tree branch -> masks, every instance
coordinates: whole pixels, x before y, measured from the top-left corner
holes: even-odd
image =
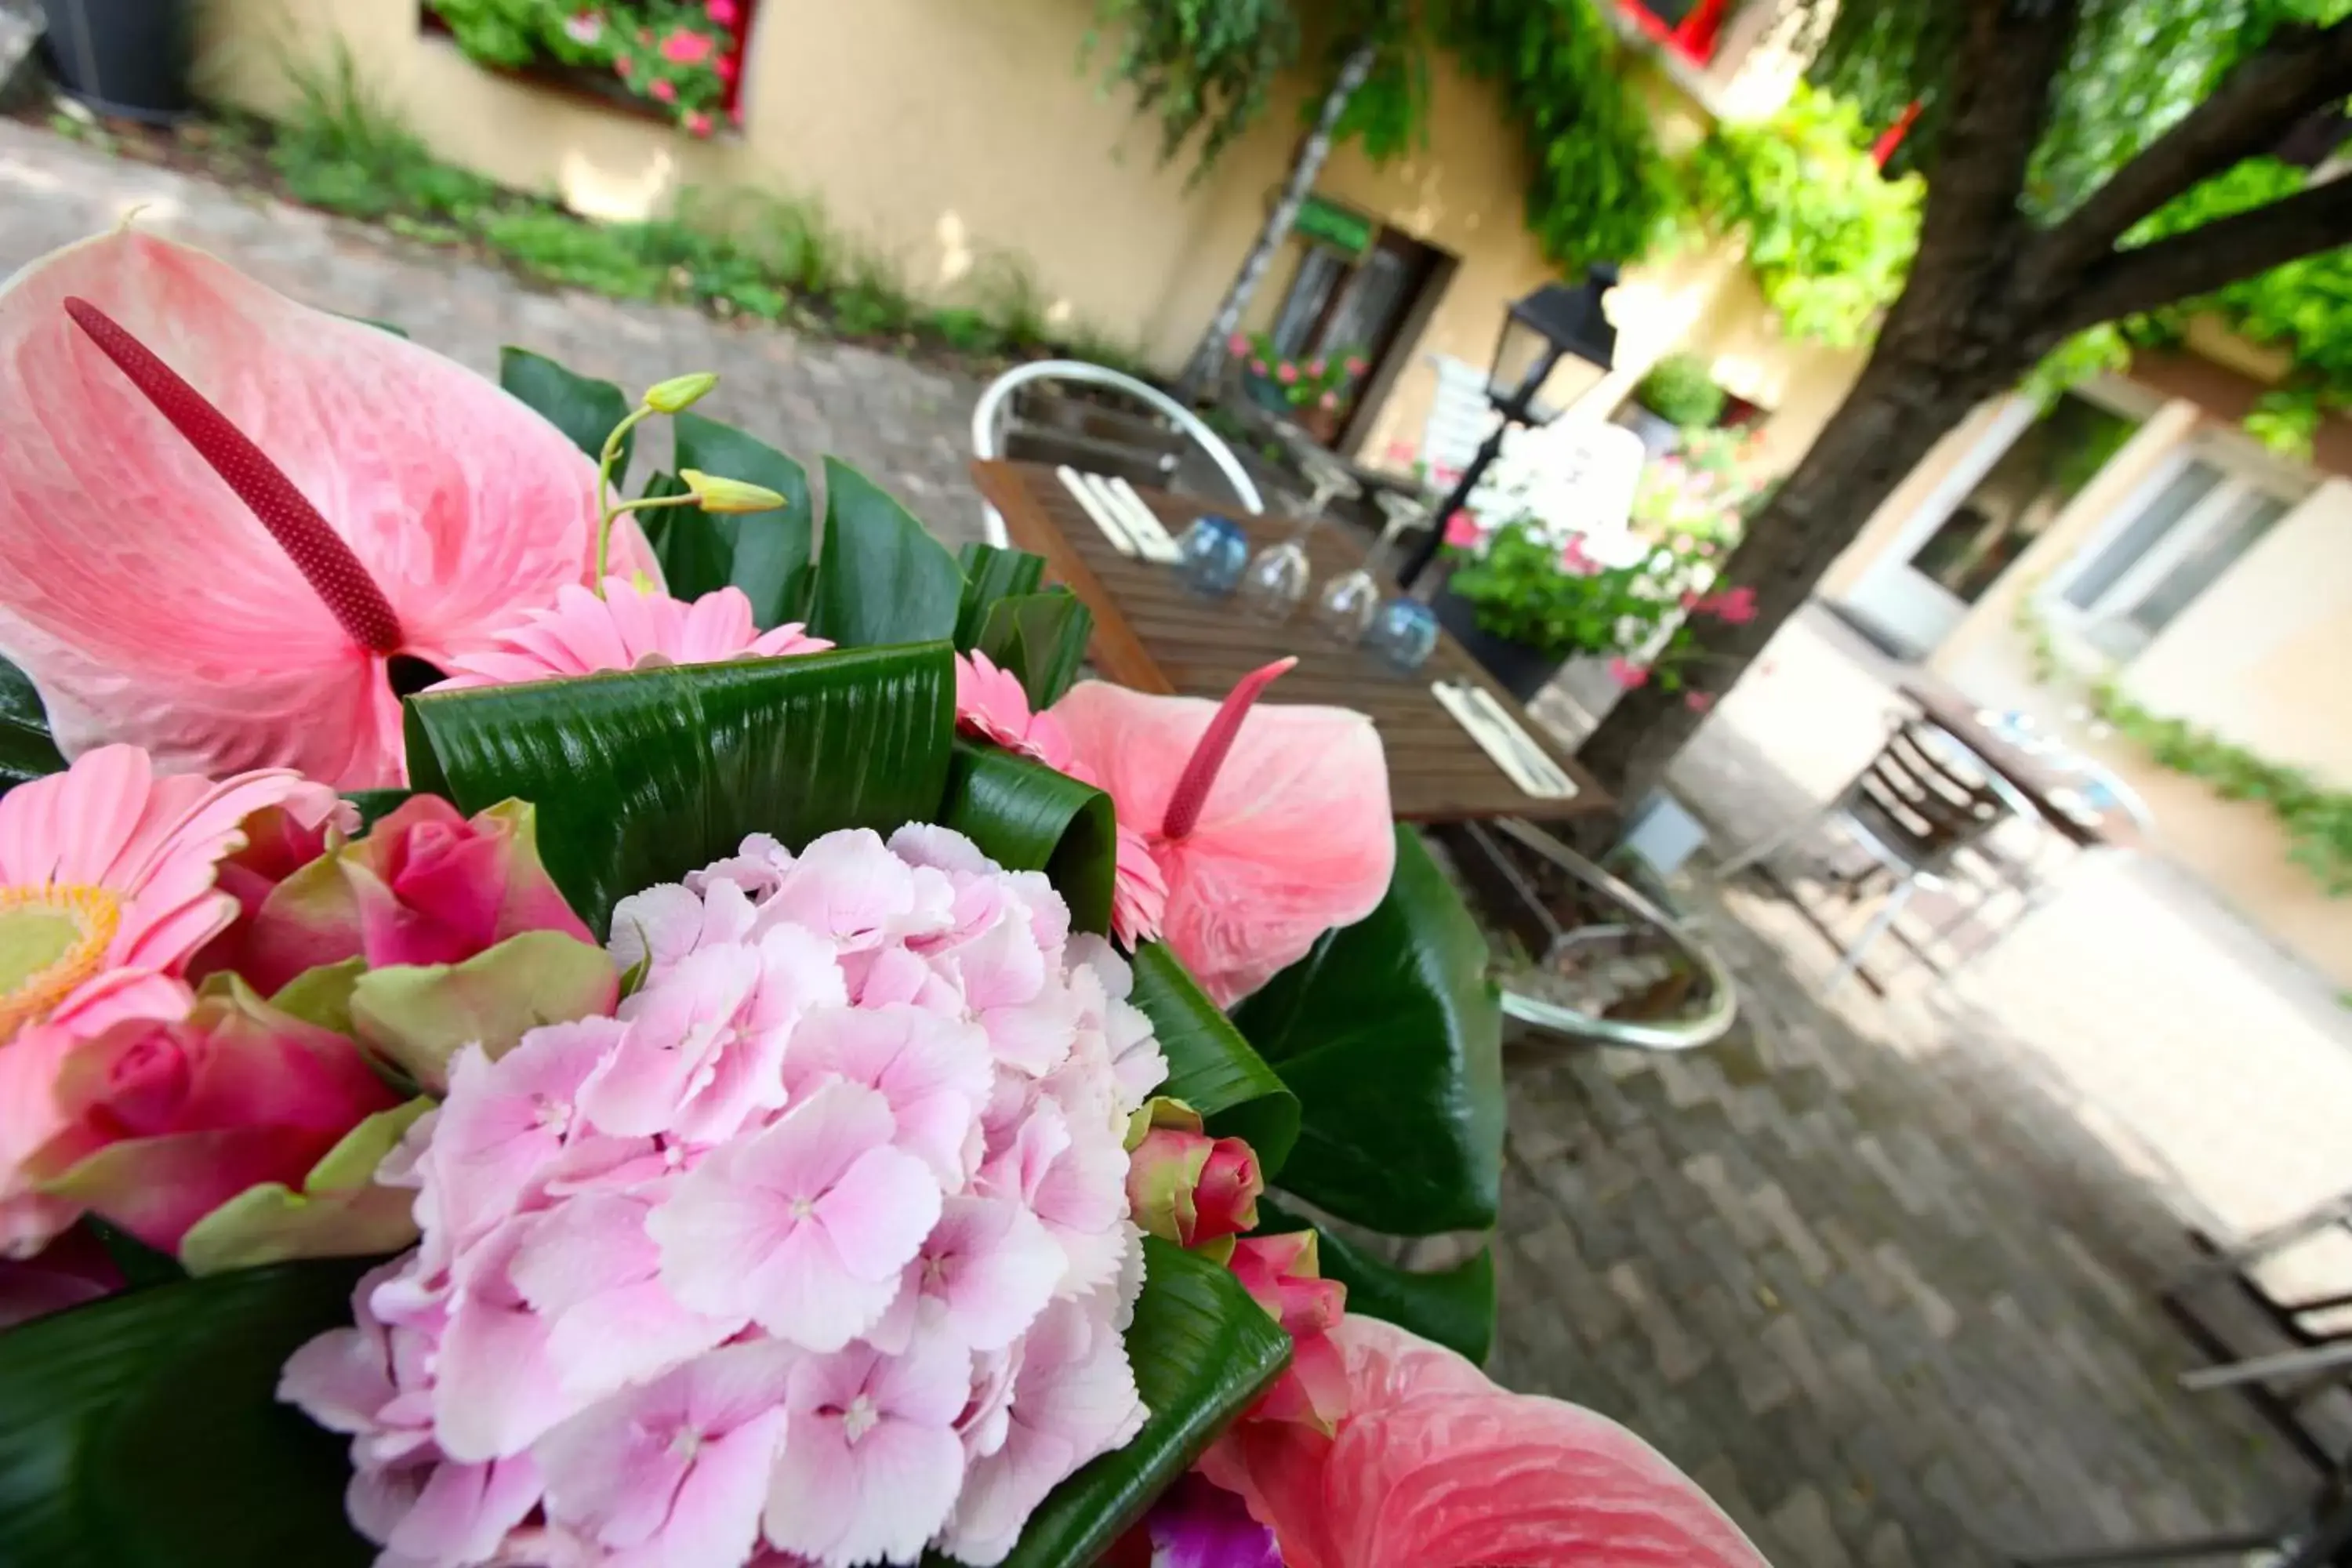
[[[2352,19],[2321,30],[2303,26],[2284,26],[2267,46],[2233,69],[2212,93],[2118,171],[2050,233],[2032,264],[2044,278],[2063,281],[2095,262],[2137,224],[2192,186],[2242,160],[2271,149],[2305,116],[2352,92]]]
[[[2283,199],[2139,247],[2114,252],[2084,271],[2080,283],[2055,302],[2051,328],[2058,336],[2210,292],[2292,260],[2352,242],[2352,179],[2335,178]]]

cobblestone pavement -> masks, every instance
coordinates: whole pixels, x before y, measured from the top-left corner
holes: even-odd
[[[1723,1047],[1690,1058],[1515,1045],[1501,1271],[1505,1317],[1493,1370],[1513,1384],[1581,1400],[1641,1430],[1723,1500],[1780,1568],[1995,1563],[2008,1553],[2255,1519],[2303,1481],[2278,1448],[2226,1395],[2190,1399],[2171,1386],[2190,1355],[2152,1304],[2148,1283],[2180,1254],[2163,1163],[2126,1158],[2130,1142],[2091,1114],[2100,1095],[2138,1080],[2078,1077],[2062,1092],[1976,989],[1927,1018],[1856,1000],[1832,1014],[1813,994],[1828,959],[1787,910],[1738,889],[1721,899],[1698,895],[1741,980],[1745,1020]],[[145,205],[144,222],[215,251],[293,295],[331,309],[399,322],[423,342],[486,370],[509,341],[633,386],[690,367],[721,372],[725,415],[796,456],[836,453],[875,473],[950,540],[973,536],[978,511],[961,470],[972,385],[884,355],[669,310],[534,289],[499,271],[167,172],[110,160],[14,122],[0,121],[0,271]],[[1835,745],[1783,755],[1787,713],[1832,705],[1872,732],[1871,685],[1830,663],[1832,684],[1750,682],[1709,729],[1682,780],[1732,839],[1825,795],[1853,766]]]
[[[862,347],[812,341],[759,323],[723,323],[690,309],[619,302],[583,292],[536,288],[500,269],[387,235],[383,231],[236,192],[170,170],[112,158],[15,121],[0,119],[0,277],[47,249],[112,227],[135,208],[143,226],[215,253],[291,297],[330,310],[395,323],[418,342],[493,374],[501,344],[517,344],[634,390],[667,375],[708,368],[723,377],[708,410],[805,462],[821,489],[818,458],[830,453],[866,471],[953,544],[980,537],[980,506],[965,475],[975,383]],[[667,435],[651,433],[647,457],[664,461]]]

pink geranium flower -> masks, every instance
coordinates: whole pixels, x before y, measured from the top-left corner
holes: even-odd
[[[1336,393],[1327,391],[1318,398],[1318,406],[1325,412],[1336,410],[1339,405],[1339,400]]]
[[[1295,363],[1286,361],[1277,365],[1275,372],[1276,379],[1284,385],[1294,384],[1299,378],[1299,369]]]
[[[64,773],[24,783],[0,799],[0,960],[5,960],[8,988],[0,994],[0,1047],[31,1024],[50,1024],[70,1035],[89,1035],[128,1017],[172,1018],[186,1012],[193,997],[180,975],[191,955],[227,927],[239,912],[238,899],[215,886],[218,863],[246,846],[244,823],[256,813],[278,806],[306,829],[350,814],[330,789],[284,769],[245,773],[220,781],[156,772],[147,752],[117,744],[84,753]]]
[[[1266,362],[1261,357],[1252,357],[1249,367],[1253,374],[1262,376],[1267,374],[1268,367]]]
[[[1457,548],[1473,548],[1484,539],[1484,533],[1475,518],[1465,509],[1458,509],[1450,514],[1445,522],[1444,542],[1446,545]]]
[[[733,586],[718,589],[688,603],[617,575],[604,581],[603,596],[570,584],[557,593],[552,607],[529,609],[493,632],[486,645],[444,664],[452,676],[434,689],[455,689],[664,666],[700,664],[820,652],[834,647],[829,641],[806,636],[800,623],[789,623],[764,633],[758,632],[748,596]]]
[[[672,64],[689,66],[700,64],[709,58],[715,48],[715,42],[709,35],[687,29],[674,30],[664,37],[659,51],[663,58]]]
[[[706,14],[714,25],[725,28],[732,28],[739,19],[740,13],[736,0],[706,0]]]
[[[709,115],[703,110],[691,110],[683,117],[682,123],[690,134],[699,137],[708,137],[713,132],[713,122]]]
[[[601,40],[604,29],[604,17],[599,11],[582,11],[568,15],[562,25],[565,33],[572,41],[584,47],[592,47]]]
[[[68,755],[113,740],[142,744],[164,769],[215,773],[280,764],[343,788],[402,782],[401,709],[388,673],[397,657],[443,668],[499,625],[585,577],[595,548],[594,467],[559,429],[492,384],[392,332],[295,304],[202,253],[127,228],[51,253],[0,288],[0,551],[14,565],[0,596],[0,652],[34,678]],[[655,570],[634,526],[615,532],[617,571]]]
[[[1307,375],[1318,378],[1325,374],[1325,361],[1318,356],[1307,363],[1305,369]]]
[[[1647,667],[1633,662],[1622,656],[1612,656],[1608,662],[1608,674],[1621,689],[1628,690],[1638,689],[1648,681],[1651,672]]]
[[[1712,600],[1712,612],[1727,624],[1738,625],[1752,621],[1758,613],[1755,592],[1752,587],[1743,585],[1727,590]]]
[[[1504,1391],[1462,1357],[1378,1320],[1351,1315],[1330,1332],[1342,1355],[1349,1404],[1333,1438],[1297,1425],[1250,1423],[1235,1427],[1212,1450],[1202,1467],[1212,1480],[1243,1495],[1254,1517],[1274,1527],[1286,1568],[1419,1568],[1430,1563],[1590,1563],[1618,1568],[1768,1568],[1764,1559],[1696,1486],[1638,1437],[1603,1416],[1560,1401]]]
[[[1245,333],[1235,331],[1227,340],[1226,346],[1229,353],[1238,357],[1248,353],[1251,342]]]
[[[1712,708],[1716,700],[1714,694],[1694,689],[1686,693],[1685,700],[1685,707],[1693,712],[1705,713]]]
[[[1024,688],[1017,676],[994,665],[985,653],[975,650],[971,656],[955,655],[957,721],[959,729],[1065,772],[1071,759],[1070,744],[1061,724],[1050,710],[1032,714]]]
[[[677,95],[677,89],[674,82],[667,79],[656,79],[647,89],[652,97],[662,102],[674,102]]]
[[[1563,571],[1574,576],[1591,576],[1604,569],[1585,549],[1580,536],[1571,536],[1563,546],[1560,556],[1560,564]]]
[[[1360,376],[1369,367],[1369,362],[1360,355],[1350,355],[1344,361],[1344,368],[1349,376]]]
[[[1395,856],[1385,763],[1378,733],[1363,715],[1328,707],[1279,707],[1249,713],[1257,694],[1292,662],[1285,660],[1244,679],[1221,706],[1195,699],[1148,695],[1098,682],[1078,683],[1053,710],[1069,734],[1076,767],[1112,795],[1120,821],[1139,828],[1168,889],[1161,934],[1215,1000],[1228,1005],[1300,957],[1324,931],[1364,918],[1386,893]]]
[[[748,1314],[771,1334],[813,1351],[835,1352],[876,1323],[896,1293],[899,1277],[940,1215],[940,1184],[921,1161],[893,1146],[894,1122],[883,1095],[858,1085],[835,1081],[816,1091],[777,1122],[749,1139],[724,1145],[683,1179],[675,1195],[652,1217],[648,1227],[662,1250],[662,1273],[681,1304],[711,1315]]]

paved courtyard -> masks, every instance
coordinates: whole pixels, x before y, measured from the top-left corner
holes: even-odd
[[[2351,1183],[2340,1130],[2352,1105],[2352,1050],[2326,997],[2158,865],[2103,868],[1951,989],[1820,999],[1829,952],[1789,911],[1746,887],[1693,894],[1740,976],[1745,1019],[1721,1047],[1687,1058],[1516,1045],[1501,1269],[1505,1302],[1497,1375],[1592,1405],[1643,1432],[1723,1500],[1780,1568],[1991,1563],[2014,1553],[2260,1518],[2305,1480],[2280,1447],[2229,1395],[2186,1396],[2171,1382],[2194,1358],[2152,1302],[2150,1282],[2180,1259],[2182,1218],[2245,1229]],[[532,289],[491,268],[91,151],[0,120],[0,271],[132,211],[314,304],[401,323],[419,340],[487,370],[509,341],[633,386],[689,368],[723,374],[719,412],[803,458],[833,451],[873,473],[952,541],[975,535],[979,510],[962,473],[971,384],[887,356],[664,309]],[[1879,675],[1809,616],[1717,713],[1676,778],[1728,844],[1826,797],[1876,742]]]

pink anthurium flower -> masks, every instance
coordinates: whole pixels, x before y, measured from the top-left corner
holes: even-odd
[[[1166,888],[1160,933],[1215,1001],[1228,1005],[1303,955],[1323,931],[1363,919],[1384,897],[1393,868],[1394,849],[1385,762],[1378,733],[1364,715],[1336,708],[1297,706],[1250,711],[1257,694],[1297,661],[1285,659],[1245,677],[1221,705],[1196,699],[1148,695],[1099,682],[1080,682],[1051,710],[1071,739],[1074,772],[1110,793],[1122,827],[1138,827]]]
[[[1287,1568],[1416,1568],[1430,1563],[1590,1563],[1618,1568],[1768,1568],[1764,1559],[1697,1486],[1634,1435],[1602,1415],[1558,1400],[1505,1391],[1455,1353],[1378,1320],[1349,1315],[1329,1331],[1345,1365],[1349,1409],[1332,1436],[1299,1424],[1253,1422],[1235,1426],[1207,1454],[1201,1468],[1210,1479],[1244,1496],[1254,1517],[1274,1528]]]
[[[287,765],[343,788],[392,785],[404,778],[394,659],[442,668],[528,607],[587,577],[595,543],[594,467],[559,429],[493,384],[392,332],[294,303],[205,254],[126,228],[53,252],[0,286],[0,552],[13,565],[0,596],[0,651],[31,675],[69,756],[110,740],[139,743],[173,771],[219,773]],[[617,572],[655,571],[639,534],[625,524],[614,536]]]

